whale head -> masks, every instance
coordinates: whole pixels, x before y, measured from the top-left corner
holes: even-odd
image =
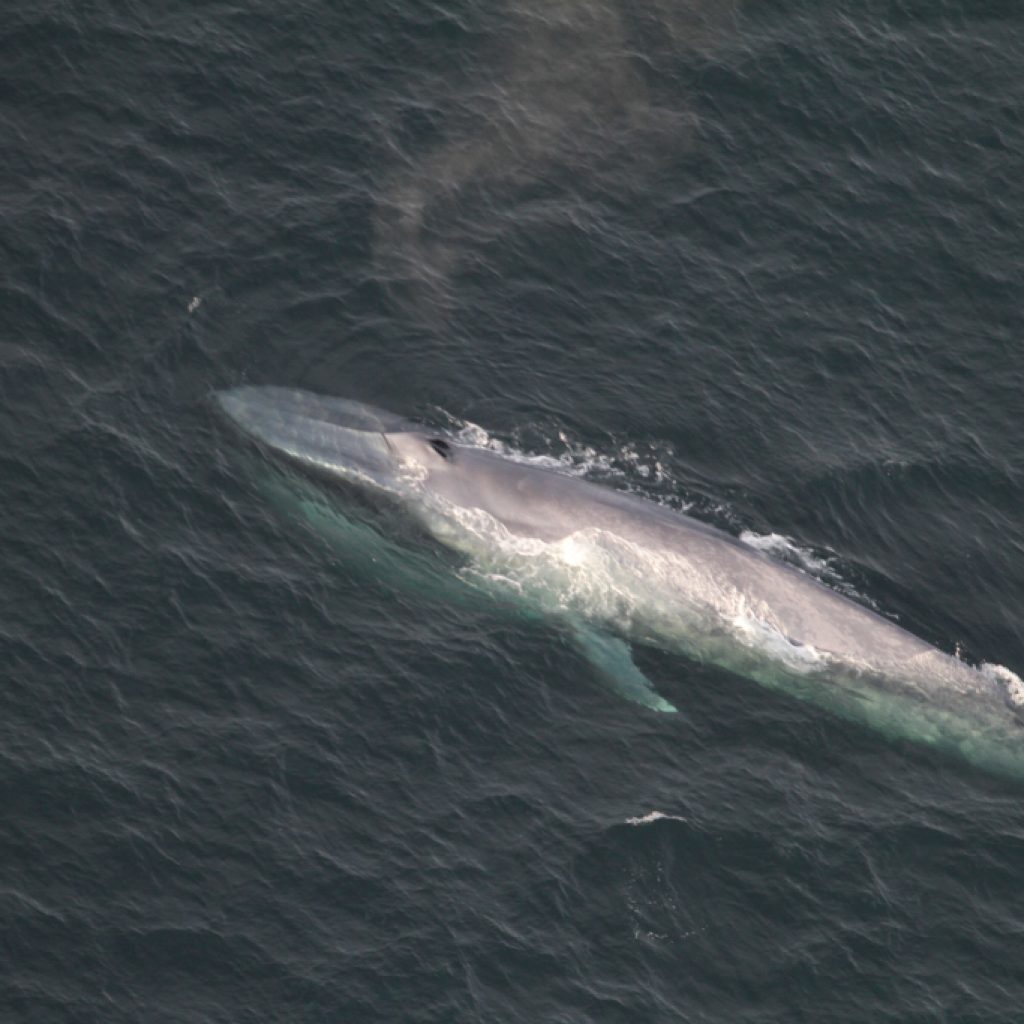
[[[263,446],[321,474],[373,489],[394,493],[406,492],[410,484],[431,475],[444,473],[453,463],[455,446],[448,439],[386,411],[355,401],[329,397],[289,388],[242,386],[216,393],[215,401],[236,427]]]

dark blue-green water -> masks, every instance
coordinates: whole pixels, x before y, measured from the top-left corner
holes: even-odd
[[[637,661],[682,714],[659,717],[611,696],[557,630],[393,586],[277,513],[209,402],[213,390],[246,382],[298,386],[484,429],[514,450],[563,456],[585,471],[738,533],[784,536],[804,564],[946,651],[1024,669],[1024,8],[1004,0],[649,0],[469,0],[370,3],[11,2],[0,22],[0,426],[3,682],[0,693],[0,1018],[6,1022],[779,1022],[1017,1022],[1024,1019],[1024,787],[866,731],[714,669],[644,650]]]

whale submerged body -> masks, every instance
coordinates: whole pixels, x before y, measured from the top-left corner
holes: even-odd
[[[950,751],[982,767],[1024,778],[1024,733],[1017,715],[1024,709],[1024,687],[1013,672],[995,665],[976,668],[942,652],[883,617],[724,532],[645,499],[560,472],[546,465],[473,446],[361,403],[276,387],[239,387],[216,395],[221,408],[237,426],[264,446],[313,471],[388,497],[405,508],[430,535],[467,558],[461,579],[563,622],[604,682],[629,699],[661,713],[675,710],[633,663],[629,642],[646,644],[708,661],[892,736]]]

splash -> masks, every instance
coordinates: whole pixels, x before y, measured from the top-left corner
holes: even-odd
[[[1004,689],[1008,703],[1016,710],[1024,711],[1024,681],[1015,673],[1004,666],[986,662],[979,665],[979,671],[985,676],[998,684]]]
[[[690,820],[685,817],[667,814],[654,810],[642,816],[632,817],[625,819],[625,823],[633,826],[637,826],[649,824],[659,820],[668,820],[686,823]]]
[[[817,557],[811,550],[799,546],[789,538],[778,533],[760,534],[753,531],[746,530],[740,533],[740,540],[749,546],[802,569],[818,578],[825,578],[835,573],[828,559]]]

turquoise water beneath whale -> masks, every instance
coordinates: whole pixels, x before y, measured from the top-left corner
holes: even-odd
[[[1007,0],[649,0],[415,0],[374,4],[14,0],[0,26],[0,325],[3,659],[0,718],[0,1020],[14,1022],[782,1022],[1020,1022],[1024,1013],[1024,788],[919,747],[892,741],[714,668],[644,649],[636,660],[680,715],[649,714],[605,691],[559,629],[395,584],[279,514],[209,400],[215,390],[247,382],[310,388],[430,419],[680,509],[777,552],[946,651],[1024,671],[1024,8]]]

